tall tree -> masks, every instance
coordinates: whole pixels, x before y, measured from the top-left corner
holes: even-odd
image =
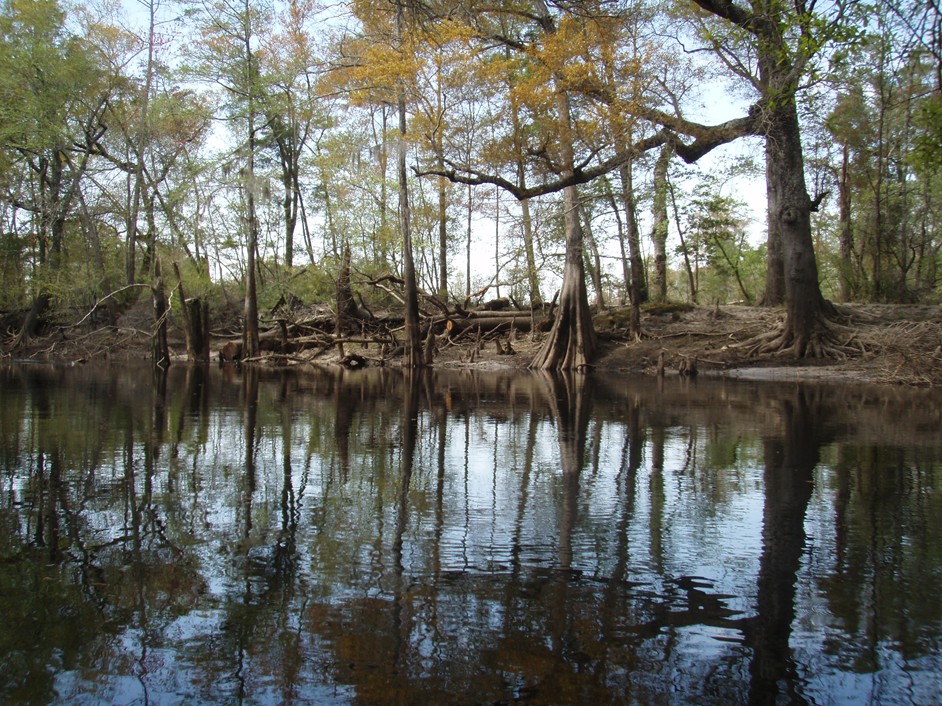
[[[532,366],[543,369],[578,369],[589,365],[596,348],[596,339],[589,307],[585,275],[583,227],[580,218],[580,200],[576,177],[580,124],[573,114],[573,62],[584,65],[581,49],[586,41],[581,32],[588,20],[581,11],[565,12],[561,4],[551,6],[542,0],[508,1],[482,7],[470,2],[462,16],[475,33],[485,66],[500,66],[503,62],[521,62],[525,70],[509,71],[505,63],[496,74],[495,84],[505,84],[519,106],[526,105],[540,131],[534,149],[539,168],[545,174],[557,175],[562,182],[558,187],[543,192],[562,191],[563,215],[566,244],[565,261],[556,320]],[[447,170],[429,169],[425,172],[447,176],[455,181],[473,184],[494,184],[514,194],[519,200],[540,193],[539,189],[521,188],[520,169],[512,180],[489,174],[467,163],[459,165],[449,158]],[[499,103],[501,111],[511,102],[506,99]],[[501,165],[487,167],[498,172],[505,159]],[[590,31],[588,37],[598,36]],[[513,139],[504,142],[513,145]]]
[[[17,339],[18,344],[36,334],[53,298],[53,288],[63,259],[68,219],[78,203],[79,186],[105,129],[104,119],[108,98],[115,86],[93,49],[66,30],[66,14],[55,0],[10,0],[0,8],[0,146],[3,168],[22,176],[18,179],[5,181],[5,201],[28,216],[35,245],[34,256],[32,305]]]
[[[391,1],[380,5],[364,2],[353,2],[354,11],[361,25],[357,35],[342,43],[339,50],[344,57],[345,69],[335,80],[349,90],[353,101],[370,105],[394,105],[398,116],[398,139],[396,143],[396,168],[398,192],[400,245],[402,249],[402,276],[404,281],[405,335],[403,367],[418,368],[426,364],[421,337],[417,283],[413,243],[412,203],[410,197],[410,183],[407,156],[410,147],[409,110],[413,108],[417,91],[415,85],[422,63],[420,48],[424,34],[422,9],[410,3]],[[384,134],[386,122],[383,110]]]
[[[406,339],[403,360],[403,368],[412,369],[424,367],[426,361],[423,350],[421,337],[418,300],[418,292],[413,251],[410,195],[407,167],[407,101],[405,76],[401,75],[396,80],[396,97],[399,125],[399,141],[397,153],[397,172],[399,191],[399,218],[403,257],[403,275],[405,282],[405,325]],[[397,2],[395,20],[397,50],[404,54],[406,49],[406,33],[415,26],[408,27],[405,8]]]
[[[840,2],[829,6],[829,15],[818,14],[815,3],[789,3],[782,0],[750,0],[748,5],[726,0],[694,0],[697,6],[719,23],[719,34],[704,25],[706,40],[723,62],[751,85],[759,97],[750,109],[751,131],[766,139],[766,169],[769,233],[780,243],[785,281],[786,318],[782,329],[762,342],[761,350],[789,352],[799,357],[826,355],[840,348],[828,323],[832,308],[821,295],[811,229],[811,214],[819,207],[823,194],[810,198],[805,180],[803,151],[797,101],[802,84],[815,69],[814,62],[821,49],[830,42],[842,40],[847,29],[846,7]],[[740,52],[744,43],[755,58],[756,71]],[[727,43],[720,33],[731,32],[735,40]]]
[[[304,228],[304,210],[302,176],[302,158],[312,139],[329,124],[326,111],[321,108],[322,99],[318,95],[313,73],[319,67],[318,48],[313,39],[310,26],[315,16],[317,5],[313,0],[295,0],[279,13],[277,25],[272,32],[265,32],[258,55],[263,85],[260,98],[260,111],[267,123],[268,133],[277,153],[282,191],[282,215],[284,231],[284,263],[289,269],[294,265],[295,235],[300,223]]]
[[[652,282],[653,298],[657,301],[665,301],[667,297],[667,244],[669,227],[668,206],[668,183],[669,169],[672,152],[670,145],[664,145],[661,149],[653,173],[652,238],[654,257],[654,271]]]
[[[566,242],[564,271],[557,315],[547,338],[530,366],[539,369],[578,370],[590,365],[597,345],[587,293],[583,255],[584,237],[579,211],[580,200],[577,184],[563,187],[563,204]],[[563,179],[573,176],[576,168],[574,129],[569,89],[566,85],[563,69],[566,62],[566,37],[560,35],[557,21],[542,0],[534,3],[534,17],[544,36],[546,65],[555,94],[556,128],[558,132],[558,148],[560,174]]]
[[[230,2],[223,0],[200,0],[189,5],[201,41],[191,48],[195,60],[190,69],[195,76],[221,87],[231,123],[236,126],[239,141],[232,156],[237,165],[238,187],[242,202],[244,240],[245,244],[243,358],[256,357],[259,349],[257,278],[257,256],[260,227],[256,201],[263,191],[255,168],[264,122],[262,109],[264,94],[257,52],[260,30],[270,21],[272,12],[270,3]]]
[[[147,16],[147,26],[145,44],[146,57],[144,67],[144,82],[141,92],[139,113],[133,143],[133,171],[128,175],[132,181],[131,192],[132,196],[127,215],[126,258],[126,282],[130,285],[135,283],[136,275],[136,253],[138,218],[145,178],[145,162],[144,153],[150,140],[150,102],[154,79],[158,3],[153,0],[143,0],[142,4]]]

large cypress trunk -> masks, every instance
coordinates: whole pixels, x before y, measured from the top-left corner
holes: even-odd
[[[589,366],[596,349],[596,340],[586,287],[584,260],[584,237],[579,214],[579,197],[577,186],[568,186],[563,190],[564,219],[566,239],[565,262],[558,311],[551,330],[541,349],[532,362],[531,368],[547,370],[578,370]],[[560,147],[566,172],[572,173],[574,162],[569,100],[564,90],[557,94],[558,121],[560,128]]]
[[[781,243],[785,285],[786,315],[784,335],[780,342],[783,349],[790,349],[799,357],[809,354],[809,345],[821,332],[826,303],[821,293],[811,231],[812,202],[807,192],[804,175],[802,150],[797,112],[794,100],[783,100],[778,107],[770,110],[767,138],[769,159],[767,176],[770,199],[769,207],[770,228],[778,230]]]
[[[531,364],[534,369],[577,370],[589,365],[596,348],[596,340],[587,293],[583,255],[583,237],[577,209],[578,195],[575,187],[568,187],[564,194],[564,207],[566,211],[566,253],[562,287],[560,293],[558,311],[551,330],[541,349]]]

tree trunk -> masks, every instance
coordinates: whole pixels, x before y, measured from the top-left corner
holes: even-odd
[[[690,301],[695,304],[698,303],[697,283],[690,260],[689,253],[684,236],[684,231],[673,187],[668,181],[667,186],[673,208],[674,216],[680,242],[681,250],[683,256],[685,269],[687,275]]]
[[[583,255],[584,248],[583,235],[579,213],[579,198],[577,186],[568,186],[563,190],[565,234],[566,238],[565,264],[557,314],[552,329],[531,364],[535,369],[580,370],[590,365],[597,343],[587,296]],[[574,159],[569,100],[566,92],[559,89],[556,99],[558,113],[560,148],[563,160],[564,178],[574,172]]]
[[[159,260],[156,260],[154,265],[155,273],[155,281],[152,288],[154,317],[154,329],[152,343],[153,363],[155,367],[166,368],[170,366],[170,356],[167,332],[167,302]]]
[[[586,253],[586,259],[589,270],[589,274],[596,292],[596,308],[599,312],[606,307],[603,287],[601,257],[598,247],[593,235],[591,227],[591,215],[583,203],[580,207],[581,214],[584,219],[584,237],[587,248]]]
[[[252,85],[255,79],[253,72],[254,60],[251,39],[251,26],[247,25],[245,33],[245,56],[247,76],[247,84],[249,88],[247,116],[248,124],[248,133],[246,179],[245,187],[247,213],[246,215],[247,241],[246,284],[244,305],[243,360],[257,356],[260,350],[258,320],[256,256],[258,243],[259,226],[256,211],[255,196],[256,184],[255,173],[256,125],[255,127],[256,111]],[[250,16],[249,1],[245,0],[244,10],[247,24]]]
[[[152,0],[142,3],[148,15],[147,53],[145,67],[145,80],[141,105],[141,112],[134,143],[133,156],[135,160],[133,174],[128,176],[133,177],[131,200],[127,216],[126,275],[127,285],[135,284],[136,278],[137,221],[145,182],[145,152],[149,146],[150,122],[149,123],[150,98],[153,82],[155,54],[156,24],[156,3]]]
[[[542,303],[542,298],[535,256],[534,239],[529,199],[523,199],[520,203],[521,209],[522,229],[526,261],[530,300],[531,304]]]
[[[60,269],[63,240],[67,215],[77,191],[79,175],[84,172],[87,157],[83,160],[80,170],[71,176],[71,185],[64,189],[64,166],[66,159],[61,153],[55,152],[50,158],[41,157],[38,161],[40,177],[40,199],[43,206],[39,216],[38,249],[38,261],[44,277]],[[44,318],[52,303],[52,296],[43,282],[38,281],[38,288],[22,328],[13,343],[14,348],[24,344],[39,333]]]
[[[399,141],[397,159],[400,231],[403,251],[403,271],[405,303],[405,335],[403,367],[411,369],[425,367],[425,359],[421,334],[418,301],[418,292],[412,246],[411,219],[406,158],[407,117],[404,90],[400,86],[397,103],[399,118]],[[399,6],[397,14],[397,28],[401,42],[404,33],[403,20],[403,7]]]
[[[438,237],[439,276],[438,293],[443,301],[447,301],[448,293],[448,238],[447,228],[448,224],[447,201],[448,183],[446,179],[439,177],[437,186],[438,196]],[[443,137],[442,130],[435,130],[435,151],[438,161],[438,165],[441,170],[445,168]],[[444,114],[444,98],[440,79],[436,84],[436,111],[439,115]]]
[[[812,205],[805,183],[799,123],[795,101],[783,98],[779,105],[770,113],[767,137],[768,170],[767,175],[770,199],[770,230],[777,230],[781,241],[785,278],[786,318],[784,336],[780,342],[783,348],[790,349],[799,357],[816,352],[813,344],[821,332],[826,304],[820,290],[811,229],[811,215]]]
[[[351,254],[349,246],[345,246],[342,257],[341,266],[336,283],[336,323],[335,330],[338,336],[342,336],[352,322],[358,318],[359,312],[353,293],[350,276]]]
[[[610,180],[603,176],[604,189],[616,223],[617,241],[618,241],[623,285],[619,294],[619,302],[622,306],[628,301],[631,279],[629,262],[626,241],[625,230],[618,201],[612,187]]]
[[[447,212],[447,181],[439,177],[438,192],[438,201],[439,267],[439,283],[438,292],[443,301],[447,301],[448,293],[448,242],[447,225],[448,221]],[[442,169],[444,163],[440,162]]]
[[[633,184],[632,161],[627,161],[620,166],[620,176],[622,184],[622,191],[623,207],[625,211],[627,239],[631,275],[630,298],[633,306],[639,306],[648,300],[648,293],[643,260],[641,253],[639,229],[637,219],[637,208]],[[621,148],[628,151],[622,143]]]
[[[669,165],[673,151],[669,145],[665,145],[661,150],[654,169],[653,180],[653,189],[654,193],[652,211],[652,237],[654,252],[653,298],[657,301],[667,301],[667,256],[666,247],[668,235],[667,184]]]
[[[185,330],[188,359],[192,362],[209,362],[209,338],[208,303],[199,298],[184,300],[182,308],[185,312]]]
[[[854,289],[852,281],[853,274],[853,233],[851,216],[852,198],[852,193],[849,181],[849,146],[844,143],[842,153],[842,164],[839,185],[839,274],[839,295],[842,302],[851,301],[854,295]]]
[[[247,188],[248,216],[247,228],[248,232],[246,271],[245,275],[246,283],[244,306],[243,358],[251,358],[257,356],[259,351],[259,340],[257,294],[256,260],[257,242],[257,224],[255,214],[254,196],[252,192],[253,185],[249,184]],[[253,145],[250,150],[254,149]]]
[[[770,144],[772,138],[766,137],[766,173],[767,195],[767,270],[765,291],[759,303],[763,306],[779,306],[785,301],[786,292],[783,236],[779,217],[782,207],[780,202],[781,192],[780,184],[774,183],[777,179],[776,170],[779,166],[774,163],[776,158],[775,153],[783,146]]]
[[[107,313],[107,324],[113,326],[117,323],[118,314],[115,301],[112,296],[112,289],[101,246],[101,241],[96,219],[91,217],[83,192],[79,191],[79,200],[81,207],[81,219],[88,238],[91,244],[101,284],[101,298],[105,300],[105,309]]]
[[[530,299],[531,303],[542,302],[539,283],[539,278],[536,266],[532,222],[529,199],[521,199],[520,204],[524,247],[527,265],[527,273]],[[523,154],[524,150],[521,137],[521,129],[518,104],[514,92],[510,90],[510,108],[517,173],[517,183],[520,188],[526,188],[526,172]],[[509,58],[509,48],[506,54]]]

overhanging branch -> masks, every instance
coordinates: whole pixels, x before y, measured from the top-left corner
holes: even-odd
[[[717,147],[744,136],[759,134],[758,106],[753,106],[748,115],[718,125],[708,126],[655,110],[645,111],[642,117],[662,126],[659,131],[589,168],[579,166],[569,174],[534,186],[522,187],[497,174],[491,174],[445,159],[446,168],[413,169],[417,176],[435,176],[445,178],[452,182],[473,186],[490,185],[499,187],[519,200],[528,199],[560,191],[567,187],[588,183],[615,170],[650,150],[669,144],[686,163],[694,163]],[[685,143],[683,137],[692,138]]]

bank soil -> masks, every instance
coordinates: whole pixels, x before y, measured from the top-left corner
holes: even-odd
[[[642,335],[639,341],[628,337],[628,310],[614,309],[595,316],[600,348],[592,367],[599,372],[655,375],[662,359],[665,375],[677,375],[681,369],[702,374],[754,379],[860,382],[931,387],[942,385],[942,307],[931,305],[851,305],[840,305],[837,323],[843,343],[854,351],[842,359],[798,360],[774,355],[756,356],[749,341],[781,325],[785,310],[742,306],[698,307],[671,305],[645,307],[642,314]],[[142,360],[151,356],[147,308],[127,313],[117,327],[92,331],[61,329],[46,338],[34,340],[29,349],[5,354],[8,359],[56,360],[73,363],[94,360]],[[439,336],[435,346],[433,366],[482,369],[495,368],[526,368],[538,351],[545,332],[491,332],[478,335],[474,330],[466,330],[456,337]],[[288,355],[268,354],[257,362],[266,365],[340,365],[342,355],[359,357],[366,365],[397,365],[400,359],[374,344],[348,343],[343,346],[317,346]],[[213,330],[211,350],[214,362],[225,343],[238,340],[237,325]],[[185,348],[180,327],[170,324],[170,347],[175,362],[185,361]]]

